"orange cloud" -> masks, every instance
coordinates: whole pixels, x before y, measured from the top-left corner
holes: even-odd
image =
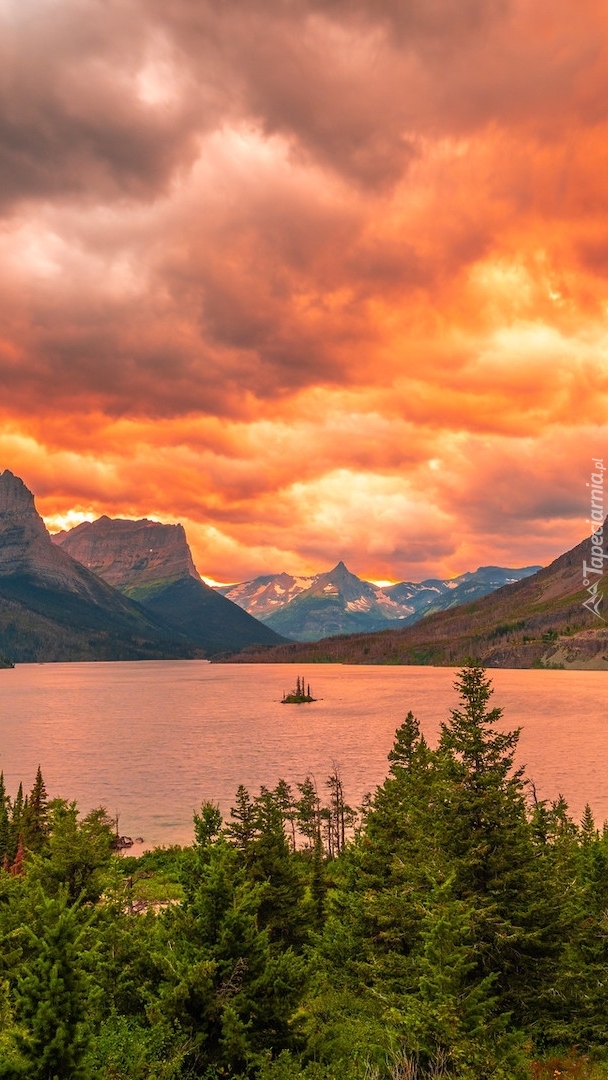
[[[93,0],[84,22],[81,4],[68,0],[59,12],[41,7],[35,20],[13,11],[1,15],[7,62],[0,104],[0,143],[6,165],[0,177],[0,463],[25,477],[50,523],[103,513],[184,521],[202,574],[231,581],[278,569],[318,571],[341,558],[370,578],[395,579],[459,572],[485,562],[515,565],[548,560],[585,532],[587,460],[604,449],[608,401],[607,297],[608,149],[608,13],[598,0],[540,6],[529,0],[403,2],[384,0],[224,3],[207,0],[128,0],[117,9]]]

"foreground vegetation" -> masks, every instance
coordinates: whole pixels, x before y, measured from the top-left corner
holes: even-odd
[[[48,799],[40,770],[30,793],[9,799],[0,780],[0,1075],[33,1080],[169,1080],[173,1078],[272,1080],[501,1080],[608,1077],[608,1009],[608,833],[598,831],[588,809],[580,826],[573,822],[563,800],[541,803],[512,762],[519,734],[496,731],[500,710],[489,708],[491,689],[482,669],[470,665],[458,677],[460,704],[443,726],[437,750],[429,749],[411,712],[397,732],[387,779],[358,815],[345,804],[340,776],[334,771],[321,794],[308,777],[293,790],[284,782],[253,797],[241,786],[226,824],[215,805],[206,802],[195,817],[193,847],[156,850],[138,859],[115,856],[112,823],[101,809],[81,819],[74,804]]]

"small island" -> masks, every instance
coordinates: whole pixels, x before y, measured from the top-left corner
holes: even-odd
[[[311,694],[310,685],[306,685],[304,679],[297,676],[296,688],[289,693],[284,695],[281,701],[284,704],[299,704],[312,702],[316,700]]]

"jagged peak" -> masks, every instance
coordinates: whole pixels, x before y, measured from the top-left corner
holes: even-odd
[[[34,496],[21,479],[13,474],[10,470],[6,469],[0,475],[0,512],[5,513],[19,511],[35,511]]]
[[[326,576],[330,576],[334,574],[345,574],[351,576],[356,576],[351,573],[346,566],[342,559],[340,560],[333,569],[328,572]]]

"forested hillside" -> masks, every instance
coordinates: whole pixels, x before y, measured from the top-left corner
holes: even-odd
[[[40,770],[28,796],[21,789],[10,800],[0,779],[0,1077],[71,1080],[194,1080],[431,1080],[513,1080],[608,1076],[608,1030],[604,995],[608,968],[608,832],[597,829],[590,810],[575,824],[561,798],[541,803],[512,762],[519,734],[496,731],[501,709],[490,707],[491,687],[481,667],[469,666],[457,678],[458,704],[442,726],[438,747],[429,749],[411,712],[396,733],[386,781],[358,812],[345,805],[341,779],[335,769],[319,791],[311,777],[254,795],[240,787],[228,822],[210,801],[195,816],[192,848],[157,850],[138,859],[115,856],[113,825],[102,809],[81,818],[75,805],[48,798]]]

